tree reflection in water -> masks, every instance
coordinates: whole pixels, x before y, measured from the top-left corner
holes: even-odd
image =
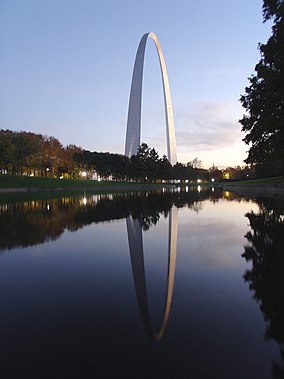
[[[193,191],[188,193],[184,192],[166,191],[149,191],[132,193],[128,193],[85,195],[76,197],[63,197],[58,199],[23,201],[19,201],[0,204],[0,251],[8,250],[19,247],[27,247],[58,239],[65,231],[69,231],[73,232],[89,224],[113,220],[126,218],[131,215],[133,219],[137,219],[144,230],[148,230],[151,226],[156,225],[162,213],[167,217],[172,205],[179,207],[186,205],[196,211],[200,210],[202,200],[209,199],[215,202],[221,195],[221,191],[215,191],[213,194],[210,188],[201,192]]]
[[[282,364],[280,365],[273,361],[272,368],[274,378],[284,378],[284,248],[284,232],[283,201],[274,199],[265,199],[259,202],[259,213],[250,212],[245,215],[249,219],[251,230],[245,236],[249,243],[242,255],[246,260],[252,262],[252,266],[251,270],[247,270],[244,275],[244,280],[249,283],[250,290],[254,292],[253,298],[259,303],[260,309],[268,326],[265,333],[265,338],[269,340],[272,339],[278,342],[280,349]]]

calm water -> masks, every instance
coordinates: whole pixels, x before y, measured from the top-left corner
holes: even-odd
[[[200,191],[101,195],[81,195],[77,197],[43,200],[0,200],[0,378],[219,378],[258,379],[284,377],[284,250],[284,201],[275,199],[252,199],[236,197],[229,193],[201,189]]]

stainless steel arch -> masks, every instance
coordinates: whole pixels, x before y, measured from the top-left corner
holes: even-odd
[[[158,332],[154,332],[151,322],[148,304],[146,282],[143,247],[142,228],[138,220],[132,218],[131,216],[126,219],[128,239],[133,276],[137,300],[141,316],[145,329],[148,335],[155,340],[158,341],[163,337],[166,329],[169,317],[172,299],[174,285],[174,281],[176,261],[177,239],[178,230],[177,213],[178,212],[177,208],[173,206],[169,213],[169,226],[168,249],[168,261],[167,288],[162,323]]]
[[[125,148],[125,155],[130,156],[137,153],[138,147],[140,146],[141,126],[141,112],[142,90],[143,71],[145,50],[147,41],[150,37],[154,42],[158,53],[162,77],[164,98],[167,140],[167,149],[168,159],[173,166],[177,162],[176,145],[173,111],[168,77],[164,58],[161,47],[156,35],[152,32],[143,35],[138,48],[135,60],[132,79],[129,102],[127,126]]]

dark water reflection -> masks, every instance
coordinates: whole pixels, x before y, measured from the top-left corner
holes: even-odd
[[[201,208],[202,200],[209,198],[212,201],[218,201],[221,192],[214,193],[210,189],[202,192],[180,192],[176,191],[164,193],[160,191],[156,191],[139,193],[88,195],[72,198],[66,197],[58,199],[38,200],[23,202],[0,203],[0,234],[1,232],[0,249],[3,250],[18,247],[26,247],[43,243],[47,241],[53,241],[60,237],[65,230],[73,232],[89,224],[125,218],[131,216],[138,220],[144,230],[148,230],[150,226],[157,223],[162,212],[166,217],[173,204],[177,207],[187,206],[197,211]]]
[[[248,242],[242,256],[248,261],[252,262],[252,268],[246,271],[244,275],[244,280],[249,283],[249,287],[253,294],[253,298],[257,301],[267,323],[265,337],[268,340],[274,340],[278,342],[280,347],[280,353],[282,360],[281,365],[273,361],[273,377],[278,378],[284,378],[284,215],[283,202],[269,199],[262,199],[259,203],[259,212],[250,212],[246,214],[250,224],[251,229],[245,236]]]
[[[283,200],[267,199],[249,200],[211,189],[198,191],[129,193],[106,195],[83,195],[71,198],[25,201],[0,201],[0,374],[1,378],[237,378],[282,378],[284,369],[284,323]]]

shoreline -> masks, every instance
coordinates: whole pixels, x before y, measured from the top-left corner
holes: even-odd
[[[131,183],[127,184],[111,184],[89,185],[63,186],[57,187],[49,186],[43,187],[39,186],[23,187],[4,187],[0,188],[0,194],[15,193],[13,194],[22,193],[52,193],[74,191],[94,192],[98,192],[143,191],[158,190],[164,188],[175,188],[177,184],[163,183]],[[258,196],[284,198],[284,184],[270,183],[255,184],[245,183],[244,184],[238,183],[215,183],[215,186],[225,191],[228,191],[239,195]]]
[[[28,187],[6,188],[0,188],[0,193],[14,193],[21,192],[19,193],[42,192],[65,191],[108,191],[120,191],[143,190],[147,190],[167,188],[172,188],[176,186],[173,184],[156,184],[135,183],[127,185],[129,184],[118,185],[120,184],[112,185],[77,186],[59,187]]]
[[[229,191],[238,194],[243,195],[259,196],[270,197],[279,197],[284,198],[284,184],[223,184],[223,187],[222,185],[224,191]]]

